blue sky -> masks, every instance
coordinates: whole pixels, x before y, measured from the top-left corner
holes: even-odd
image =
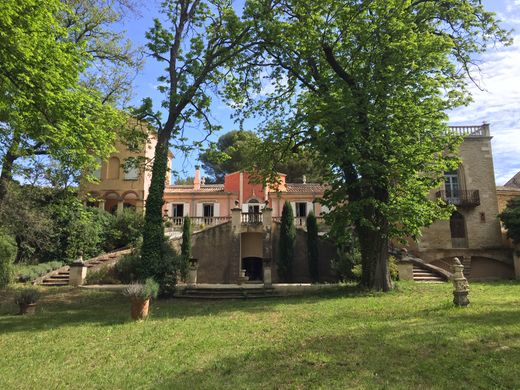
[[[487,10],[496,12],[505,27],[514,30],[515,43],[508,48],[500,47],[492,48],[482,57],[481,72],[477,77],[483,91],[474,86],[470,87],[475,100],[467,107],[463,107],[449,113],[450,124],[467,125],[488,122],[491,127],[495,174],[497,185],[502,185],[520,169],[520,0],[483,0]],[[135,80],[134,104],[138,104],[143,97],[152,97],[157,107],[162,97],[156,90],[158,76],[163,72],[164,64],[157,64],[151,59],[147,59],[145,66]],[[144,46],[146,42],[144,35],[150,27],[159,7],[160,0],[150,0],[140,7],[140,15],[129,17],[123,26],[128,36],[135,44]],[[223,126],[223,131],[210,138],[216,140],[219,135],[237,127],[230,118],[230,109],[220,101],[215,100],[210,114]],[[173,168],[182,176],[193,175],[194,167],[198,153],[192,153],[192,155],[185,157],[179,155],[175,160]],[[201,140],[204,136],[204,132],[192,128],[191,138]]]

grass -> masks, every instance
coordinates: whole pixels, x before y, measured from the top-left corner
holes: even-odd
[[[282,299],[214,302],[167,300],[152,301],[151,318],[142,322],[130,322],[129,304],[125,298],[115,293],[62,288],[46,290],[34,317],[11,315],[17,310],[12,301],[12,291],[0,292],[0,389],[81,388],[209,389],[228,388],[359,388],[368,389],[389,388],[512,389],[520,386],[520,283],[471,284],[470,308],[452,307],[451,285],[400,283],[397,291],[387,294],[361,294],[348,289],[331,295]]]

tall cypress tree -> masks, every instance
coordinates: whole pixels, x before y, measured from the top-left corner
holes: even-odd
[[[286,201],[283,208],[281,220],[279,245],[278,266],[278,274],[281,280],[287,282],[291,280],[292,268],[294,253],[294,243],[296,235],[296,232],[294,224],[294,216],[292,208],[289,202]]]
[[[307,233],[307,243],[308,255],[309,273],[311,278],[314,283],[317,283],[319,280],[319,261],[318,238],[318,230],[317,221],[315,216],[313,212],[310,212],[307,217],[306,221]]]
[[[181,262],[180,271],[183,278],[186,278],[190,259],[192,254],[191,238],[192,232],[192,228],[191,221],[189,217],[184,217],[183,228],[181,249]]]

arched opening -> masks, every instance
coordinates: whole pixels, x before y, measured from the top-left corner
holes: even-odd
[[[123,208],[126,209],[131,209],[135,211],[137,208],[138,195],[136,193],[132,192],[128,192],[123,195]]]
[[[453,248],[467,248],[468,246],[466,234],[466,229],[464,216],[458,212],[456,210],[450,218],[450,229],[452,245]]]
[[[116,214],[118,206],[118,201],[119,203],[120,198],[118,194],[114,192],[112,192],[105,195],[105,211],[106,211],[112,214]]]
[[[108,171],[107,178],[113,180],[115,179],[119,179],[120,163],[120,162],[119,158],[115,157],[111,157],[109,160],[108,165]]]

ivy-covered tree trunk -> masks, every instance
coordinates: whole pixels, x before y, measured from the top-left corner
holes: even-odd
[[[2,165],[0,175],[0,207],[7,193],[9,183],[12,181],[12,177],[14,164],[17,158],[16,151],[17,153],[19,141],[15,138],[11,143],[10,147],[5,154],[2,160]]]
[[[165,182],[167,171],[167,165],[168,149],[159,138],[155,151],[155,157],[152,172],[152,177],[148,197],[146,202],[145,223],[143,233],[143,243],[141,251],[142,263],[141,274],[141,278],[146,279],[146,277],[154,276],[155,272],[160,266],[162,259],[162,244],[164,240],[164,229],[162,212],[163,202],[163,197],[165,186]]]
[[[280,235],[279,247],[278,264],[278,275],[282,281],[289,282],[292,280],[292,269],[294,254],[294,243],[296,235],[296,232],[294,224],[294,217],[291,205],[287,200],[284,205],[281,218]]]
[[[319,264],[318,233],[318,227],[316,218],[313,212],[310,212],[307,217],[306,223],[307,231],[307,245],[308,253],[309,273],[312,281],[315,283],[319,282]]]

